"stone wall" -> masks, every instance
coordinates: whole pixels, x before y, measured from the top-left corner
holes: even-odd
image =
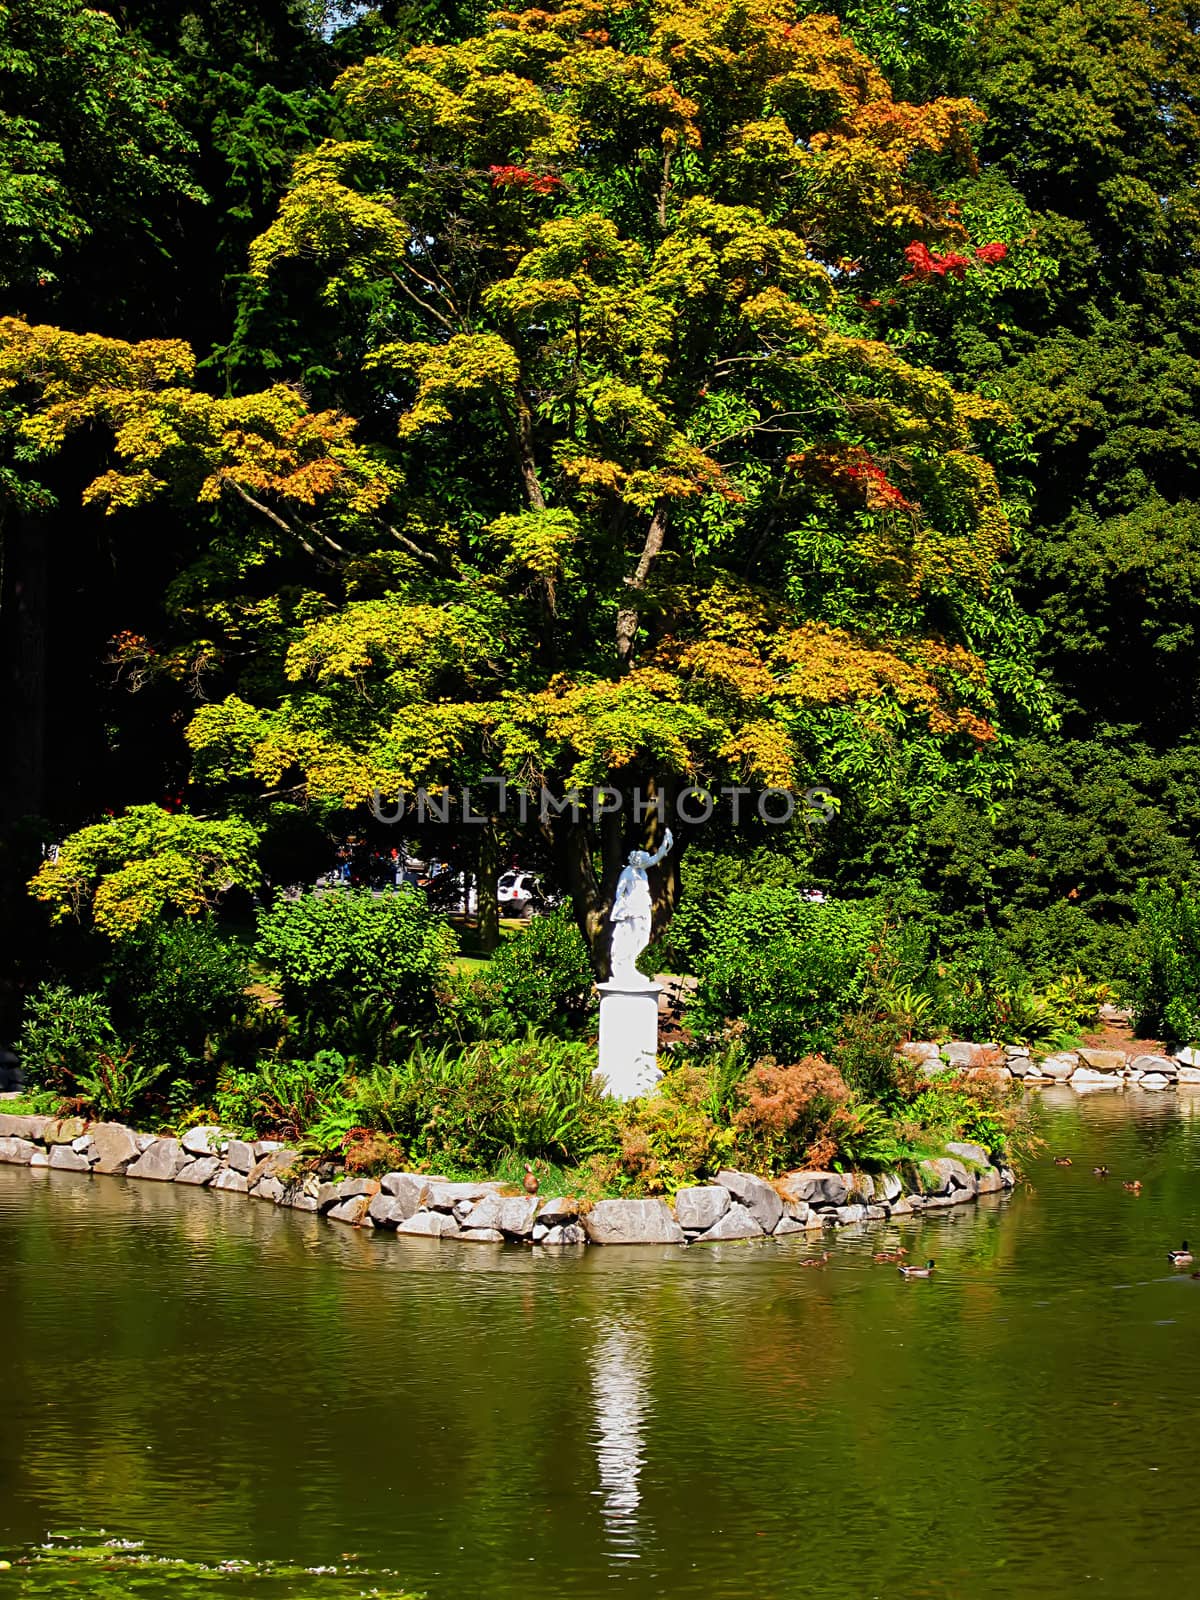
[[[931,1076],[950,1069],[969,1072],[992,1072],[1033,1085],[1065,1082],[1078,1089],[1135,1087],[1153,1092],[1200,1085],[1200,1050],[1189,1047],[1171,1055],[1131,1054],[1121,1050],[1080,1048],[1037,1058],[1027,1047],[955,1041],[945,1045],[927,1041],[902,1046],[902,1054],[919,1064]]]
[[[842,1174],[826,1171],[796,1171],[772,1182],[734,1170],[720,1172],[713,1184],[679,1190],[673,1207],[661,1199],[607,1199],[590,1206],[565,1197],[542,1198],[496,1182],[456,1182],[434,1175],[396,1171],[377,1179],[314,1175],[298,1154],[275,1141],[243,1141],[210,1126],[194,1128],[179,1138],[140,1133],[120,1124],[38,1116],[0,1115],[0,1163],[44,1170],[172,1183],[236,1193],[281,1207],[319,1214],[333,1222],[473,1244],[519,1243],[545,1248],[586,1245],[690,1243],[778,1238],[951,1207],[1012,1188],[1015,1176],[976,1144],[949,1144],[943,1157],[919,1163],[908,1185],[897,1175]]]

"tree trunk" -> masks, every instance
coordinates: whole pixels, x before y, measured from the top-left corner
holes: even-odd
[[[605,981],[610,973],[611,926],[607,920],[612,895],[605,896],[601,883],[596,876],[593,858],[594,831],[588,819],[575,821],[564,815],[548,825],[550,840],[556,855],[560,878],[568,892],[577,924],[586,942],[594,973],[598,981]]]
[[[668,926],[679,902],[681,883],[680,865],[687,839],[676,818],[672,848],[663,862],[649,873],[652,902],[652,938],[658,939]],[[646,817],[644,841],[638,846],[652,853],[658,849],[671,817],[675,816],[675,803],[680,787],[677,781],[652,778],[647,780],[646,791],[650,796],[662,793],[664,818],[660,823],[656,810]]]
[[[650,571],[664,545],[669,515],[669,503],[664,501],[656,507],[645,536],[641,553],[633,575],[627,581],[629,593],[618,613],[616,629],[616,641],[619,666],[622,671],[628,671],[633,662],[642,596]]]
[[[490,954],[498,947],[500,940],[499,905],[497,895],[497,883],[499,872],[499,845],[494,821],[490,819],[481,829],[477,859],[477,928],[481,954]]]
[[[49,594],[50,590],[49,531],[45,521],[10,507],[0,523],[0,762],[5,776],[0,788],[0,821],[9,822],[46,812],[46,742]]]

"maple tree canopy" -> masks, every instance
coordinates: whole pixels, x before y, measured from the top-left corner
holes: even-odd
[[[0,324],[0,416],[27,453],[52,454],[77,430],[107,428],[111,456],[84,496],[124,516],[169,500],[207,514],[209,547],[172,596],[193,635],[164,665],[218,688],[188,727],[197,778],[211,793],[291,790],[322,806],[363,807],[374,791],[465,782],[493,773],[565,793],[576,786],[827,785],[934,799],[953,789],[987,800],[1008,767],[1006,720],[1039,700],[1019,618],[998,575],[1012,539],[1004,479],[1007,413],[880,336],[874,311],[886,297],[993,284],[1021,267],[1014,240],[973,236],[938,190],[970,165],[979,112],[967,99],[904,104],[835,21],[782,0],[582,1],[496,12],[478,38],[364,59],[336,82],[336,133],[296,161],[289,190],[249,257],[261,316],[296,308],[329,326],[342,391],[359,395],[359,419],[312,404],[302,383],[218,398],[197,384],[189,348],[175,341],[128,343],[8,320]],[[633,819],[595,841],[587,824],[564,817],[551,824],[566,882],[603,971],[608,903]],[[660,923],[677,892],[674,863],[657,902]]]

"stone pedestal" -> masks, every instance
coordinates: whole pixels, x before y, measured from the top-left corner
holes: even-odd
[[[663,989],[652,982],[637,987],[610,981],[600,984],[599,1073],[609,1093],[620,1100],[630,1100],[651,1091],[661,1075],[657,1065],[659,998]]]

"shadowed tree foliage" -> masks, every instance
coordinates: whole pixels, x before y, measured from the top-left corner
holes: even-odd
[[[1190,797],[1200,771],[1195,735],[1200,679],[1196,616],[1200,494],[1195,465],[1200,341],[1196,274],[1198,45],[1195,7],[1128,0],[982,0],[957,52],[930,42],[929,22],[950,13],[869,4],[851,13],[858,38],[878,37],[893,81],[938,81],[977,100],[987,119],[979,131],[980,175],[958,192],[965,216],[990,214],[998,237],[1027,239],[1048,272],[972,305],[947,275],[884,308],[890,337],[956,378],[1006,400],[1028,449],[1030,519],[1017,544],[1017,589],[1061,719],[1062,736],[1023,747],[1012,796],[991,813],[958,803],[957,848],[947,855],[934,830],[914,829],[903,804],[891,820],[847,817],[833,874],[848,884],[908,877],[928,894],[949,930],[996,925],[1039,965],[1049,948],[1096,971],[1114,970],[1139,875],[1196,875],[1197,821]],[[974,863],[962,877],[960,850]],[[1026,841],[1014,857],[1014,833]]]
[[[1200,409],[1200,279],[1197,275],[1200,57],[1196,7],[1187,4],[1147,5],[1138,0],[1090,0],[1068,5],[1003,0],[989,5],[978,35],[978,95],[988,114],[984,154],[1020,186],[1062,266],[1057,291],[1030,330],[1023,358],[1004,386],[1029,430],[1039,461],[1035,515],[1040,536],[1027,549],[1023,565],[1027,593],[1048,623],[1044,642],[1068,707],[1086,720],[1139,726],[1158,744],[1191,732],[1197,720],[1200,660],[1195,632],[1200,516],[1197,416]]]

